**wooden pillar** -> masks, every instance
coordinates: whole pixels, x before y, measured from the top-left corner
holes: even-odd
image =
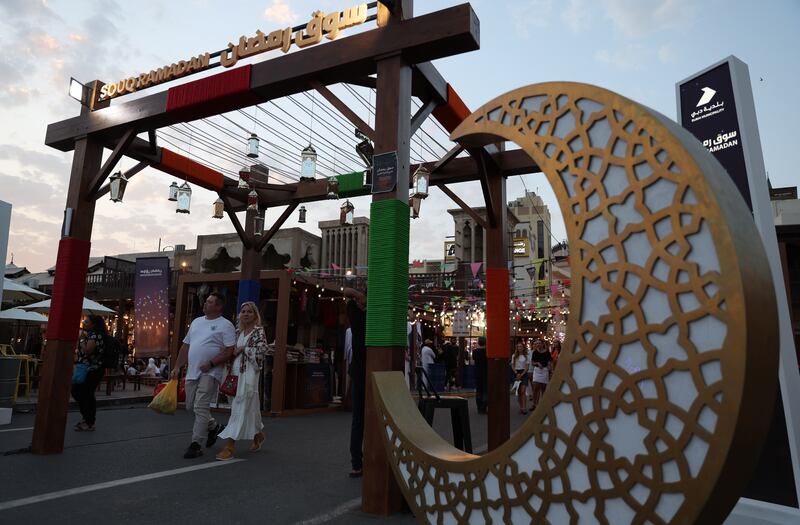
[[[273,363],[273,375],[270,412],[275,416],[283,411],[285,395],[286,361],[286,350],[290,303],[291,285],[289,276],[285,273],[279,278],[277,294],[277,305],[276,328],[275,351]]]
[[[89,194],[91,181],[100,170],[103,148],[97,139],[84,136],[76,140],[66,206],[71,212],[71,221],[65,216],[65,231],[59,245],[49,319],[45,357],[42,367],[36,417],[32,441],[32,452],[36,454],[62,453],[70,393],[72,366],[76,342],[79,334],[79,325],[85,286],[95,202]]]
[[[188,287],[183,279],[183,273],[178,278],[176,298],[176,308],[172,333],[172,339],[170,347],[170,366],[172,367],[177,360],[178,353],[185,335],[184,331],[186,324],[186,314],[188,303]]]
[[[259,236],[255,236],[255,219],[263,212],[254,210],[247,210],[245,221],[245,238],[241,239],[243,248],[242,251],[242,260],[237,303],[237,315],[242,303],[249,301],[255,302],[258,306],[260,297],[260,286],[261,254],[256,248],[255,244],[260,239],[264,232],[259,232]]]
[[[373,263],[372,246],[377,246],[388,234],[380,229],[374,213],[377,208],[389,209],[383,201],[397,199],[406,209],[405,221],[402,227],[408,229],[409,155],[411,100],[411,68],[399,53],[382,58],[377,65],[376,126],[375,155],[395,151],[397,155],[397,184],[393,191],[373,195],[373,216],[370,226],[369,290],[367,308],[367,366],[364,433],[364,472],[362,492],[362,510],[369,514],[388,515],[399,511],[402,506],[402,496],[386,456],[382,442],[382,431],[375,406],[371,382],[372,373],[378,371],[404,371],[404,358],[407,338],[399,336],[406,333],[408,249],[403,256],[403,263],[405,270],[405,283],[402,300],[405,304],[395,312],[376,313],[375,304],[377,282],[382,279],[397,279],[398,275],[379,275]],[[385,322],[386,331],[398,335],[397,340],[402,342],[386,346],[378,346],[374,344],[372,323]],[[397,11],[390,23],[412,16],[412,2],[396,2]],[[404,270],[398,267],[398,274]]]
[[[509,295],[508,244],[506,201],[506,179],[498,173],[487,173],[489,193],[496,218],[494,225],[490,224],[486,231],[487,245],[486,249],[487,257],[486,266],[487,344],[488,378],[487,392],[488,424],[488,450],[494,450],[508,440],[510,433],[509,375],[508,375],[510,351],[509,314]]]

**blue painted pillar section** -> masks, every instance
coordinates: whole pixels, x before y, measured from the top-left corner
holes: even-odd
[[[252,301],[258,305],[260,298],[260,290],[261,286],[259,280],[243,279],[239,281],[237,309],[237,316],[243,302]]]

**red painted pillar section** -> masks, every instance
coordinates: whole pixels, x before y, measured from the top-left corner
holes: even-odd
[[[103,147],[96,139],[85,137],[76,141],[66,207],[71,210],[71,219],[66,225],[66,236],[60,240],[48,325],[47,340],[41,374],[37,411],[32,441],[32,452],[36,454],[62,453],[70,394],[72,367],[76,342],[79,334],[82,303],[84,295],[95,201],[89,194],[89,183],[100,169]]]

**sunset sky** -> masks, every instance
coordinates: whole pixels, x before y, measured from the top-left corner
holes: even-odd
[[[479,1],[471,2],[481,22],[481,50],[434,63],[472,110],[514,88],[545,81],[564,80],[592,83],[620,93],[675,119],[675,83],[732,54],[749,65],[766,167],[773,186],[797,185],[800,178],[792,162],[797,140],[791,122],[800,122],[800,108],[795,102],[800,75],[795,51],[800,47],[800,1],[751,2],[666,0]],[[183,2],[91,0],[0,0],[0,156],[0,199],[13,205],[8,252],[16,264],[37,272],[54,265],[72,156],[44,146],[46,125],[78,114],[80,105],[66,94],[71,75],[84,83],[96,78],[111,82],[205,52],[219,50],[238,37],[306,22],[314,10],[330,11],[353,6],[353,0],[187,1]],[[194,248],[196,235],[234,231],[229,221],[211,219],[211,206],[216,194],[194,187],[191,215],[176,214],[174,203],[165,200],[171,177],[148,168],[131,180],[123,203],[116,204],[103,197],[97,204],[92,241],[92,256],[156,250],[161,239],[161,246],[183,244]],[[281,170],[296,178],[290,167],[299,166],[300,144],[310,139],[331,171],[344,172],[354,168],[352,144],[320,124],[311,129],[308,111],[336,128],[336,119],[326,116],[323,101],[300,96],[263,107],[283,121],[273,120],[265,113],[252,125],[245,114],[231,115],[232,123],[215,120],[244,138],[254,126],[263,140],[271,142],[261,160],[276,167],[276,183]],[[444,237],[452,234],[452,220],[445,210],[456,206],[436,188],[432,190],[411,230],[411,259],[441,258]],[[515,199],[527,188],[542,194],[553,215],[553,243],[566,238],[560,213],[551,189],[542,173],[509,179],[508,200]],[[233,174],[236,161],[215,160],[204,152],[200,132],[177,128],[159,135],[164,146],[181,149],[200,162],[212,162]],[[433,160],[450,146],[444,133],[432,121],[425,124],[424,145],[412,145],[412,156]],[[286,224],[318,233],[317,222],[338,217],[338,201],[308,204],[308,223],[299,226],[296,213]],[[451,186],[471,205],[482,205],[482,196],[477,182]],[[416,15],[456,5],[453,1],[416,1]],[[371,117],[357,96],[337,86],[337,91],[368,121]],[[368,215],[369,197],[354,199],[357,215]],[[342,31],[339,39],[374,27],[374,23]],[[248,62],[267,61],[281,53],[275,51],[252,58]],[[235,150],[237,136],[221,137]],[[268,211],[267,226],[282,210]],[[367,89],[355,92],[374,103]],[[123,171],[136,163],[130,159],[122,160]],[[145,95],[167,88],[163,85],[144,91]]]

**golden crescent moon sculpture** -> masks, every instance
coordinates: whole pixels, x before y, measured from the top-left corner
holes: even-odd
[[[777,383],[778,336],[775,297],[764,250],[747,207],[722,167],[690,134],[665,117],[615,93],[589,85],[562,82],[531,85],[500,96],[473,113],[454,131],[450,139],[470,146],[512,140],[537,162],[555,191],[566,224],[571,256],[572,300],[565,344],[552,380],[541,403],[525,423],[503,446],[480,457],[453,448],[432,430],[419,413],[399,372],[374,373],[371,379],[387,454],[401,489],[420,522],[443,524],[524,523],[562,524],[571,523],[634,524],[721,523],[733,507],[755,466],[771,415]]]

